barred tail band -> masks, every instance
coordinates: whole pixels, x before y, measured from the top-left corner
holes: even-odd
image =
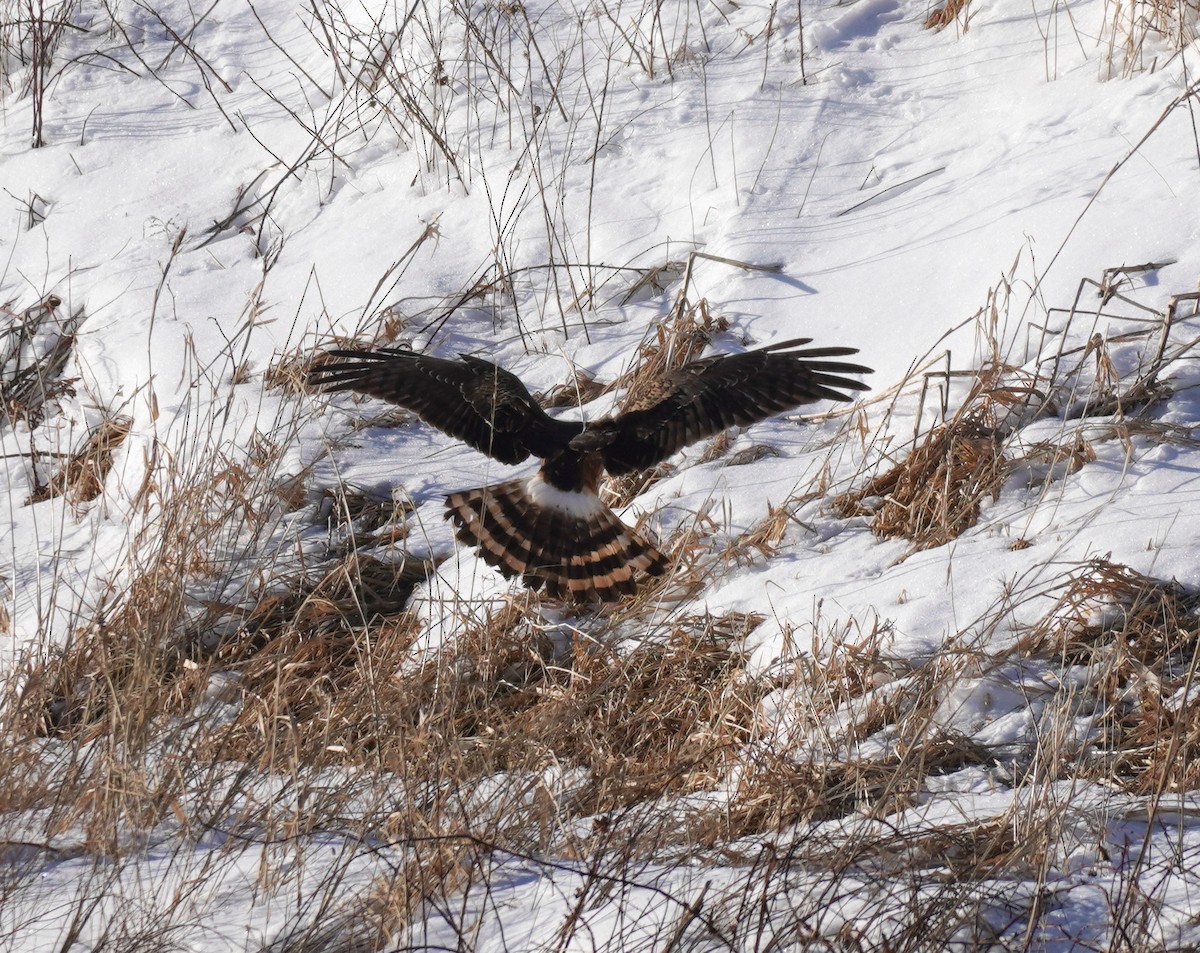
[[[663,574],[668,566],[664,556],[602,503],[594,493],[548,492],[538,476],[457,492],[446,498],[446,515],[457,527],[456,536],[461,542],[477,547],[482,558],[508,578],[522,576],[525,584],[536,590],[544,586],[549,596],[581,602],[612,601],[636,591],[636,573]]]

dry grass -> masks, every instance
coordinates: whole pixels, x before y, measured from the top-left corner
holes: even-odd
[[[182,609],[182,593],[160,576],[146,575],[132,583],[120,605],[96,620],[90,628],[79,631],[62,649],[30,664],[23,680],[24,686],[16,712],[23,735],[78,731],[101,734],[126,727],[131,717],[140,725],[153,710],[178,707],[179,699],[170,705],[163,696],[170,693],[183,660],[178,643],[164,640]]]
[[[317,506],[318,516],[325,516],[330,528],[337,527],[343,539],[342,548],[360,550],[383,546],[394,546],[407,538],[410,530],[407,520],[415,508],[410,500],[391,497],[383,498],[343,484],[323,489]]]
[[[868,484],[862,492],[865,497],[882,497],[883,505],[872,515],[872,529],[881,536],[902,536],[912,540],[918,548],[938,546],[956,537],[977,522],[983,500],[996,498],[1004,476],[1004,460],[1001,443],[996,431],[972,415],[964,415],[952,424],[936,428],[900,466]],[[848,507],[844,511],[848,516],[855,509]]]
[[[572,368],[572,379],[558,384],[543,394],[534,395],[543,407],[550,409],[563,408],[576,408],[587,404],[608,391],[609,387],[598,382],[587,371]]]
[[[394,876],[380,882],[368,900],[364,918],[371,926],[380,943],[380,948],[385,948],[386,938],[415,925],[427,913],[431,901],[449,902],[487,873],[479,868],[485,852],[480,845],[467,838],[435,838],[415,844],[411,857]]]
[[[29,670],[16,708],[27,718],[2,726],[18,741],[0,759],[0,767],[20,780],[6,788],[4,805],[13,811],[36,806],[48,784],[60,793],[49,823],[54,830],[86,829],[88,846],[120,853],[127,825],[210,824],[194,802],[196,787],[232,772],[244,781],[275,777],[306,792],[303,810],[252,815],[283,838],[347,823],[352,793],[308,786],[324,770],[351,769],[402,793],[375,794],[355,828],[407,844],[405,858],[344,925],[369,950],[488,883],[498,850],[574,856],[622,877],[663,852],[701,853],[833,822],[879,821],[883,826],[836,840],[797,841],[780,870],[823,871],[827,882],[852,884],[864,867],[901,881],[928,870],[953,872],[951,891],[984,902],[996,878],[1033,875],[1060,831],[1052,822],[1023,839],[1017,819],[1005,816],[917,831],[892,831],[885,823],[922,803],[933,780],[964,769],[987,770],[997,754],[938,725],[934,716],[945,694],[986,667],[977,652],[953,648],[922,666],[888,656],[886,624],[858,631],[813,629],[811,650],[785,632],[785,656],[767,671],[750,671],[743,651],[762,616],[663,615],[652,599],[634,601],[608,617],[552,622],[533,593],[487,606],[462,605],[459,627],[441,647],[418,648],[424,625],[406,604],[428,567],[393,565],[353,551],[318,573],[282,579],[247,606],[213,604],[197,619],[171,574],[141,579],[122,608],[79,636],[61,655]],[[1135,792],[1193,785],[1190,707],[1174,708],[1167,701],[1188,674],[1196,640],[1191,597],[1169,586],[1099,563],[1069,586],[1048,622],[1019,645],[1020,655],[1060,656],[1072,664],[1120,658],[1112,683],[1115,732],[1105,758],[1083,763],[1083,776],[1104,762]],[[395,511],[347,491],[331,507],[363,533],[395,521]],[[742,542],[769,555],[777,547],[799,501],[788,501]],[[86,756],[64,768],[46,768],[30,741],[39,726]],[[1158,703],[1118,707],[1150,669],[1159,680]],[[959,925],[950,904],[913,919],[948,938]],[[178,751],[166,767],[150,756],[165,740]],[[228,814],[230,801],[214,791],[203,811]],[[201,722],[195,713],[216,703],[225,715]],[[1122,625],[1095,628],[1097,606]],[[776,732],[781,711],[791,728]],[[329,948],[315,933],[312,949]]]
[[[275,949],[383,949],[386,935],[460,907],[505,850],[579,861],[590,874],[554,948],[586,944],[587,915],[657,863],[779,851],[723,901],[732,925],[722,934],[703,893],[682,906],[677,928],[645,942],[655,950],[870,946],[870,928],[817,929],[832,890],[868,906],[894,882],[914,889],[893,948],[935,948],[982,906],[971,886],[1041,869],[1061,830],[1034,790],[1045,775],[1009,767],[1003,754],[945,726],[943,702],[1006,664],[1035,660],[1100,670],[1105,731],[1090,757],[1071,765],[1053,736],[1032,738],[1020,758],[1146,794],[1197,787],[1192,678],[1198,644],[1194,595],[1101,562],[1072,577],[1044,623],[993,657],[966,633],[950,633],[930,659],[894,658],[887,619],[810,623],[741,612],[705,613],[685,604],[735,561],[778,555],[803,506],[828,498],[834,466],[718,553],[714,518],[701,512],[666,543],[673,571],[603,617],[543,604],[536,594],[433,606],[437,586],[409,601],[433,567],[367,555],[406,542],[408,506],[341,486],[314,502],[335,540],[314,556],[312,520],[293,536],[277,531],[281,517],[313,502],[301,474],[276,472],[293,429],[255,442],[202,422],[182,464],[160,456],[136,501],[148,522],[135,530],[137,557],[58,651],[28,660],[3,687],[0,811],[43,811],[46,840],[81,829],[81,848],[116,858],[141,849],[129,833],[169,827],[187,840],[213,832],[261,851],[259,890],[280,876],[280,845],[330,831],[360,837],[365,850],[399,856],[392,875],[317,931]],[[498,127],[564,112],[548,62],[573,63],[569,44],[547,61],[537,43],[550,35],[517,4],[456,6],[433,17],[419,3],[398,35],[382,18],[363,33],[335,0],[319,0],[309,22],[348,91],[312,153],[278,174],[283,183],[319,154],[339,162],[364,130],[357,106],[416,156],[426,180],[470,178],[473,135],[456,144],[445,121],[454,100]],[[1025,372],[1002,364],[992,327],[992,362],[977,374],[961,407],[923,435],[903,459],[831,503],[844,515],[867,515],[876,534],[908,538],[916,548],[945,544],[974,525],[1017,466],[1054,481],[1095,461],[1094,438],[1073,430],[1021,447],[1013,437],[1032,418],[1115,415],[1113,435],[1127,438],[1140,424],[1129,416],[1169,392],[1150,378],[1122,386],[1104,340],[1095,336],[1073,369]],[[518,284],[536,280],[505,261],[519,233],[495,235],[495,259],[416,331],[428,341],[493,305],[492,330],[527,337],[539,306],[589,333],[585,313],[601,286],[548,213],[544,302],[534,305]],[[551,407],[579,406],[618,387],[632,407],[729,327],[705,300],[688,299],[694,255],[670,312],[643,343],[629,371],[604,389],[584,373],[544,395]],[[33,425],[73,383],[62,375],[79,316],[57,328],[59,301],[26,310],[17,348],[43,355],[32,368],[1,360],[6,412]],[[1008,814],[917,831],[897,825],[959,771],[998,790],[1027,788],[1037,822]],[[129,422],[114,417],[34,493],[84,503],[100,496]],[[396,281],[437,228],[431,223],[373,291],[361,321],[375,333],[327,338],[322,347],[392,344],[409,328]],[[648,75],[673,63],[656,3],[632,22],[600,8]],[[272,365],[264,376],[273,398],[304,395],[315,349],[304,347]],[[241,197],[222,231],[258,225],[257,252],[278,256],[264,237],[270,203]],[[669,465],[609,483],[608,501],[625,504],[671,470]],[[772,450],[758,445],[732,454],[733,435],[713,439],[700,459],[748,465]],[[658,292],[679,265],[644,271],[625,298]],[[949,0],[925,25],[967,24],[968,0]],[[447,22],[464,27],[467,56],[442,56]],[[821,884],[789,895],[779,881],[815,873]],[[248,381],[252,365],[232,359],[222,382]],[[405,426],[411,417],[392,411],[357,426]],[[526,117],[519,90],[538,88],[538,115]],[[548,171],[534,137],[523,165]],[[889,445],[861,418],[861,444]],[[751,649],[778,645],[779,658],[750,660]],[[785,904],[790,935],[766,911]]]
[[[905,458],[832,501],[834,510],[843,517],[867,516],[876,535],[909,539],[916,551],[946,544],[976,525],[987,502],[997,500],[1003,486],[1014,474],[1025,474],[1029,490],[1044,491],[1097,459],[1095,441],[1115,437],[1127,441],[1132,433],[1153,433],[1167,439],[1178,433],[1146,419],[1173,391],[1168,383],[1158,380],[1163,351],[1173,325],[1170,313],[1140,323],[1136,330],[1105,337],[1093,331],[1083,345],[1067,349],[1068,333],[1063,330],[1058,349],[1020,369],[992,359],[976,372],[926,373],[925,386],[933,379],[947,395],[953,380],[968,379],[968,391],[951,414],[943,407],[944,420],[917,437]],[[1025,440],[1022,433],[1031,423],[1057,416],[1063,423],[1050,439]],[[1130,350],[1138,352],[1133,372],[1119,373],[1115,351],[1124,348],[1119,360],[1128,363]],[[1077,317],[1074,306],[1067,315],[1067,330]],[[1089,420],[1087,431],[1070,422]],[[989,350],[999,354],[999,343],[992,339]],[[924,388],[916,417],[920,419],[925,397]]]
[[[24,659],[0,694],[0,814],[33,816],[42,851],[95,852],[114,870],[144,849],[147,830],[189,848],[209,834],[257,860],[256,896],[266,896],[306,859],[287,850],[308,836],[358,838],[360,852],[397,858],[392,874],[302,936],[277,935],[274,950],[377,950],[426,918],[480,920],[498,905],[469,891],[490,885],[497,857],[519,856],[535,870],[551,856],[587,873],[551,949],[588,948],[591,914],[606,902],[632,918],[623,890],[646,887],[648,866],[697,859],[746,866],[745,880],[687,898],[670,929],[638,940],[644,949],[937,948],[985,934],[988,902],[1034,925],[1038,913],[1009,907],[1014,877],[1041,877],[1065,827],[1040,787],[1045,778],[1090,777],[1140,795],[1198,787],[1193,678],[1198,640],[1195,594],[1102,561],[1071,574],[1043,622],[1001,650],[967,632],[950,632],[931,658],[895,658],[887,619],[827,622],[738,612],[707,613],[685,604],[734,561],[778,555],[802,507],[829,497],[834,465],[718,554],[714,518],[701,512],[666,543],[673,571],[603,617],[543,604],[536,594],[433,606],[439,588],[419,590],[432,566],[367,555],[406,542],[408,506],[342,486],[317,499],[279,463],[299,424],[248,437],[189,407],[187,453],[155,444],[134,507],[130,561],[58,650]],[[549,46],[549,17],[533,22],[519,4],[415,6],[399,31],[383,17],[364,32],[335,0],[318,0],[307,21],[340,77],[328,128],[294,167],[273,170],[281,185],[249,190],[214,235],[248,227],[265,262],[279,254],[262,230],[283,215],[273,193],[318,160],[355,167],[352,150],[386,128],[417,161],[424,190],[482,167],[469,152],[487,136],[451,137],[451,108],[520,138],[565,117],[554,73],[599,46]],[[924,434],[904,458],[832,503],[845,515],[869,515],[873,531],[935,547],[969,529],[1019,466],[1049,483],[1094,462],[1096,440],[1151,434],[1182,442],[1191,435],[1131,416],[1169,392],[1150,378],[1123,384],[1103,339],[1090,340],[1074,369],[1024,372],[1002,365],[993,333],[991,364],[978,373],[962,406]],[[1088,671],[1102,730],[1075,762],[1053,733],[1033,738],[1014,756],[947,727],[942,704],[1006,666],[1032,662]],[[495,260],[417,329],[427,341],[494,308],[492,331],[526,336],[549,300],[588,334],[585,311],[602,286],[573,251],[587,247],[547,213],[548,267],[521,274],[506,260],[528,233],[495,234]],[[64,373],[81,313],[65,321],[54,298],[23,311],[0,355],[5,413],[34,427],[74,385]],[[606,389],[583,373],[544,396],[551,406],[576,406],[618,387],[634,405],[729,326],[705,301],[687,297],[694,256],[670,312],[643,344],[631,369]],[[611,22],[613,43],[651,76],[671,67],[701,40],[663,27],[659,2],[632,19],[601,7],[586,24]],[[83,504],[100,496],[129,423],[113,417],[35,493]],[[397,280],[438,229],[431,223],[377,285],[362,315],[375,334],[327,338],[324,347],[393,344],[410,326]],[[958,824],[903,826],[956,773],[998,795],[1020,789],[1011,811]],[[304,395],[314,349],[305,347],[265,371],[272,400]],[[1064,421],[1111,414],[1110,432],[1072,430],[1022,446],[1013,438],[1027,421],[1061,412]],[[671,470],[668,466],[609,484],[608,499],[626,503]],[[771,451],[758,445],[732,454],[733,436],[721,435],[702,454],[737,467]],[[643,272],[625,299],[658,292],[683,269],[675,262]],[[967,0],[949,0],[925,25],[967,24]],[[167,928],[143,942],[112,935],[106,945],[145,950],[175,943]],[[551,154],[531,135],[522,165],[546,173]],[[249,380],[253,364],[231,358],[221,385]],[[822,920],[850,901],[866,926]],[[412,419],[392,410],[359,426],[403,426]],[[536,273],[547,291],[540,305],[518,286]],[[772,5],[756,56],[786,14]],[[894,884],[910,898],[885,910],[881,899]],[[888,442],[862,418],[862,444]],[[470,40],[461,50],[448,41],[448,23]],[[1064,717],[1078,711],[1079,696],[1060,698]],[[1007,606],[979,625],[999,631]],[[477,936],[464,928],[456,945],[470,950]],[[335,861],[323,889],[339,894]],[[1146,59],[1132,40],[1125,60]]]
[[[270,364],[264,375],[264,385],[270,388],[277,388],[293,394],[308,394],[314,392],[309,383],[310,368],[335,359],[329,357],[327,351],[334,349],[368,348],[393,343],[382,338],[373,342],[365,342],[353,336],[341,335],[329,335],[322,338],[318,344],[293,349]]]
[[[575,651],[573,668],[546,695],[547,703],[517,717],[524,737],[548,739],[554,752],[588,768],[590,777],[583,808],[587,814],[600,813],[671,793],[711,788],[726,775],[749,731],[760,687],[743,676],[742,640],[762,621],[760,617],[732,613],[719,617],[684,617],[673,623],[664,641],[647,641],[626,654],[580,645]]]
[[[1108,78],[1128,77],[1145,70],[1153,71],[1196,41],[1200,22],[1200,4],[1193,0],[1105,0],[1103,41],[1105,45],[1105,62]]]
[[[911,540],[917,549],[939,546],[959,536],[977,522],[984,500],[995,499],[1008,471],[1003,441],[1006,434],[996,415],[996,402],[981,380],[973,396],[953,418],[928,432],[901,463],[869,481],[863,488],[835,498],[834,507],[841,516],[870,515],[872,532],[885,537],[902,537]]]
[[[936,8],[929,14],[924,22],[924,28],[940,30],[956,20],[968,7],[970,0],[949,0],[943,6]],[[964,18],[962,31],[966,32],[968,19]]]
[[[125,587],[108,592],[94,616],[60,649],[25,663],[3,727],[16,740],[7,765],[23,777],[6,792],[13,809],[34,806],[48,783],[34,752],[44,735],[78,753],[52,771],[60,795],[54,829],[84,825],[89,842],[118,851],[124,825],[194,820],[186,799],[194,795],[198,765],[219,766],[244,778],[313,776],[323,770],[350,767],[402,782],[408,791],[442,791],[432,800],[394,802],[385,823],[405,836],[470,829],[523,844],[559,841],[569,820],[656,807],[681,795],[713,791],[723,785],[755,730],[757,702],[771,685],[747,674],[741,645],[762,618],[737,614],[663,616],[655,586],[610,617],[550,624],[533,594],[489,607],[463,605],[453,639],[441,647],[417,648],[426,628],[406,603],[430,567],[387,563],[363,554],[365,547],[401,542],[408,508],[345,488],[316,504],[351,540],[330,564],[287,575],[272,567],[237,600],[203,593],[231,562],[253,557],[254,531],[304,501],[303,480],[275,473],[283,442],[264,438],[243,455],[217,442],[183,472],[157,473],[137,499],[155,518],[137,538],[153,542],[153,555]],[[695,357],[721,325],[703,303],[680,310],[644,350],[643,360],[624,382],[635,394],[652,376]],[[471,815],[464,794],[488,777],[535,778],[550,767],[578,774],[579,782],[562,792],[527,790],[519,780],[500,800],[512,811]],[[114,446],[127,430],[108,427],[93,438],[60,484],[83,497],[103,483]],[[704,584],[703,549],[692,531],[672,543],[681,570],[670,582],[679,593],[693,593]],[[686,830],[657,816],[626,849],[636,853],[666,843],[687,844]],[[295,386],[307,357],[271,370],[271,385]],[[165,744],[175,750],[169,765],[161,759]]]
[[[31,504],[60,496],[75,506],[94,500],[103,493],[106,479],[113,466],[113,452],[121,446],[130,432],[131,422],[128,417],[116,416],[107,419],[91,432],[79,450],[69,456],[42,486],[37,486],[25,502]]]
[[[1196,678],[1200,647],[1200,597],[1171,582],[1155,579],[1102,558],[1087,564],[1064,585],[1054,608],[1023,640],[1022,648],[1034,654],[1049,655],[1064,665],[1082,666],[1094,674],[1092,681],[1102,716],[1094,755],[1083,768],[1085,776],[1100,778],[1139,795],[1194,790],[1200,785],[1200,732],[1195,723],[1200,699]]]
[[[47,412],[59,399],[72,395],[75,381],[63,375],[74,346],[76,333],[87,318],[82,308],[69,315],[62,313],[62,300],[54,294],[35,304],[17,313],[5,305],[0,307],[0,314],[12,317],[0,338],[0,411],[8,421],[22,420],[32,431],[40,425]]]
[[[781,505],[768,504],[768,514],[730,543],[726,556],[738,562],[751,562],[757,557],[770,558],[778,552],[788,530],[793,525],[804,527],[795,514],[796,510],[806,503],[822,497],[823,493],[818,489],[789,498]]]
[[[705,298],[691,305],[682,292],[669,316],[654,327],[653,334],[640,346],[631,368],[608,385],[605,392],[623,391],[622,410],[636,407],[644,398],[660,389],[662,379],[668,374],[700,356],[715,335],[728,329],[728,323],[723,317],[714,314]]]
[[[461,790],[499,772],[526,773],[554,764],[585,769],[588,781],[574,796],[569,814],[587,816],[718,784],[747,736],[760,686],[744,676],[738,646],[760,619],[740,615],[680,617],[640,645],[621,652],[611,646],[612,634],[583,636],[546,628],[533,594],[503,604],[468,622],[447,647],[421,655],[412,649],[423,628],[406,607],[413,586],[424,580],[429,566],[388,564],[354,552],[313,581],[300,577],[244,608],[213,604],[180,635],[177,621],[188,616],[184,599],[159,576],[141,578],[120,608],[52,657],[27,668],[12,730],[25,739],[46,731],[81,744],[109,738],[146,745],[173,720],[186,721],[211,692],[213,676],[222,672],[222,699],[236,714],[189,746],[203,761],[239,761],[267,773],[356,763],[392,773],[414,786],[448,783]],[[458,814],[450,801],[419,822],[440,830],[439,814]],[[632,618],[615,616],[604,624],[614,632],[637,628]],[[524,812],[513,818],[523,837],[540,826]],[[160,817],[170,803],[143,792],[133,800],[157,805]],[[557,803],[541,823],[556,826],[565,807]],[[96,806],[89,801],[70,814],[74,820]]]
[[[753,698],[758,689],[740,676],[743,662],[735,647],[758,620],[742,616],[680,618],[656,639],[622,653],[590,638],[564,637],[545,629],[527,598],[502,604],[459,633],[453,643],[414,665],[410,660],[370,704],[384,710],[391,724],[383,756],[386,763],[409,779],[452,776],[459,785],[507,771],[518,777],[553,766],[584,770],[586,780],[567,803],[552,805],[557,814],[587,816],[715,784],[731,762],[753,716]],[[374,664],[389,667],[376,649]]]

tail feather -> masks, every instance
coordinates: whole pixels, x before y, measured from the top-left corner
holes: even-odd
[[[667,569],[666,557],[590,493],[573,494],[572,506],[552,505],[536,500],[528,480],[520,479],[451,494],[446,500],[446,516],[456,524],[456,537],[463,543],[477,547],[481,557],[508,578],[520,576],[531,589],[545,588],[549,596],[581,602],[612,601],[637,590],[636,574],[662,575]]]

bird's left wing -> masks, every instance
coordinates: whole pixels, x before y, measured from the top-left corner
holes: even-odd
[[[856,348],[842,347],[803,348],[812,340],[807,338],[788,341],[734,355],[716,356],[693,361],[667,375],[652,392],[641,397],[634,406],[615,418],[610,425],[616,432],[604,450],[607,471],[617,475],[652,466],[691,443],[716,434],[729,427],[747,425],[803,404],[824,400],[849,401],[853,392],[867,389],[867,384],[841,375],[871,373],[870,367],[830,359],[858,353]]]
[[[550,418],[515,375],[488,361],[464,355],[457,362],[401,349],[381,349],[372,351],[334,350],[327,353],[331,359],[313,366],[309,373],[309,382],[331,392],[349,390],[367,394],[414,411],[425,422],[504,463],[520,463],[530,455],[545,456],[564,446],[581,427]]]

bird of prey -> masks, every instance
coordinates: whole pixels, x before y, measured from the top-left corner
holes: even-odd
[[[620,475],[651,467],[687,445],[735,426],[747,425],[801,405],[822,400],[848,401],[867,384],[841,375],[871,373],[871,368],[832,359],[858,353],[850,347],[806,347],[812,338],[800,338],[740,353],[696,359],[669,373],[618,413],[592,422],[551,418],[516,376],[487,360],[465,354],[453,361],[405,349],[333,350],[310,370],[309,382],[330,391],[358,391],[414,411],[422,420],[505,464],[517,464],[534,455],[543,461],[537,475],[452,493],[447,497],[445,516],[457,526],[456,536],[507,577],[521,576],[526,585],[556,598],[580,602],[611,601],[636,591],[638,574],[662,575],[668,566],[662,553],[599,500],[598,491],[602,473]]]

